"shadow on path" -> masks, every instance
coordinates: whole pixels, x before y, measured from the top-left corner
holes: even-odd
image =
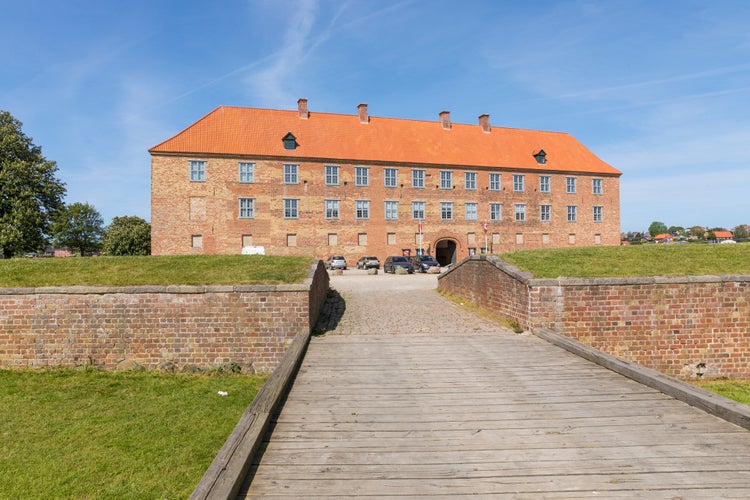
[[[336,329],[346,310],[346,303],[344,299],[336,290],[331,288],[328,292],[328,297],[317,320],[316,325],[313,331],[313,336],[320,336]]]

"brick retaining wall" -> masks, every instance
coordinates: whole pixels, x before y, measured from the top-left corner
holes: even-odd
[[[700,372],[706,377],[750,378],[750,275],[682,277],[656,277],[604,279],[535,279],[494,257],[477,256],[468,258],[439,278],[439,288],[464,297],[517,321],[526,329],[550,329],[600,350],[673,376],[690,379]]]
[[[328,275],[321,261],[316,261],[302,284],[276,285],[218,286],[61,287],[27,289],[0,289],[0,368],[77,366],[92,365],[109,369],[137,364],[148,369],[166,369],[179,371],[193,367],[210,369],[236,362],[245,372],[251,368],[260,373],[270,372],[277,366],[290,342],[299,331],[310,331],[325,301],[328,288]]]

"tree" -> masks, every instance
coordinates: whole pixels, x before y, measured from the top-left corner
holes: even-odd
[[[690,228],[690,235],[695,238],[700,240],[704,239],[706,231],[704,227],[700,226],[694,226]]]
[[[733,230],[733,235],[735,240],[745,240],[750,238],[750,232],[747,225],[737,225]]]
[[[663,222],[653,221],[649,227],[649,232],[652,238],[660,234],[666,233],[668,228]]]
[[[104,232],[102,217],[95,208],[87,203],[75,203],[62,209],[55,219],[51,229],[55,244],[59,246],[66,246],[73,249],[78,249],[82,257],[88,252],[99,249]]]
[[[111,224],[106,228],[103,240],[102,249],[103,253],[107,255],[150,255],[151,247],[150,232],[151,228],[149,223],[137,216],[124,216],[120,217],[114,217]]]
[[[34,145],[31,139],[21,131],[22,123],[13,117],[9,112],[0,110],[0,247],[5,258],[28,251],[36,251],[45,246],[47,233],[53,217],[64,206],[65,184],[56,178],[57,168],[56,163],[45,159],[39,147]]]

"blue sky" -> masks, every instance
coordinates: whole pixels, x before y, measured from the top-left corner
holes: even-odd
[[[587,0],[555,1],[465,0],[363,1],[303,0],[272,1],[74,0],[65,2],[33,0],[18,1],[0,0],[2,14],[0,44],[6,48],[0,68],[0,107],[24,123],[24,131],[59,168],[59,178],[67,184],[67,202],[89,202],[98,209],[108,224],[113,216],[134,215],[150,220],[150,159],[147,149],[174,135],[219,105],[295,109],[298,97],[308,98],[310,111],[355,114],[357,103],[368,102],[370,115],[436,121],[441,110],[450,110],[452,122],[475,123],[480,114],[489,113],[491,125],[568,132],[621,172],[621,230],[645,230],[655,219],[668,225],[729,227],[750,222],[750,3],[745,0]]]

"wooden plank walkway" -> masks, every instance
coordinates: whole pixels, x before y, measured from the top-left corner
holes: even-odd
[[[245,497],[350,497],[361,496],[412,497],[463,496],[531,498],[750,498],[750,432],[582,359],[533,336],[515,334],[467,314],[429,289],[425,291],[435,312],[414,320],[435,323],[432,333],[371,333],[373,317],[348,305],[340,324],[345,327],[312,340],[303,364],[260,457],[253,466],[243,492]],[[358,335],[356,323],[344,319],[350,315],[368,323],[368,334]],[[393,301],[407,300],[391,290]],[[362,298],[352,296],[352,305]]]

